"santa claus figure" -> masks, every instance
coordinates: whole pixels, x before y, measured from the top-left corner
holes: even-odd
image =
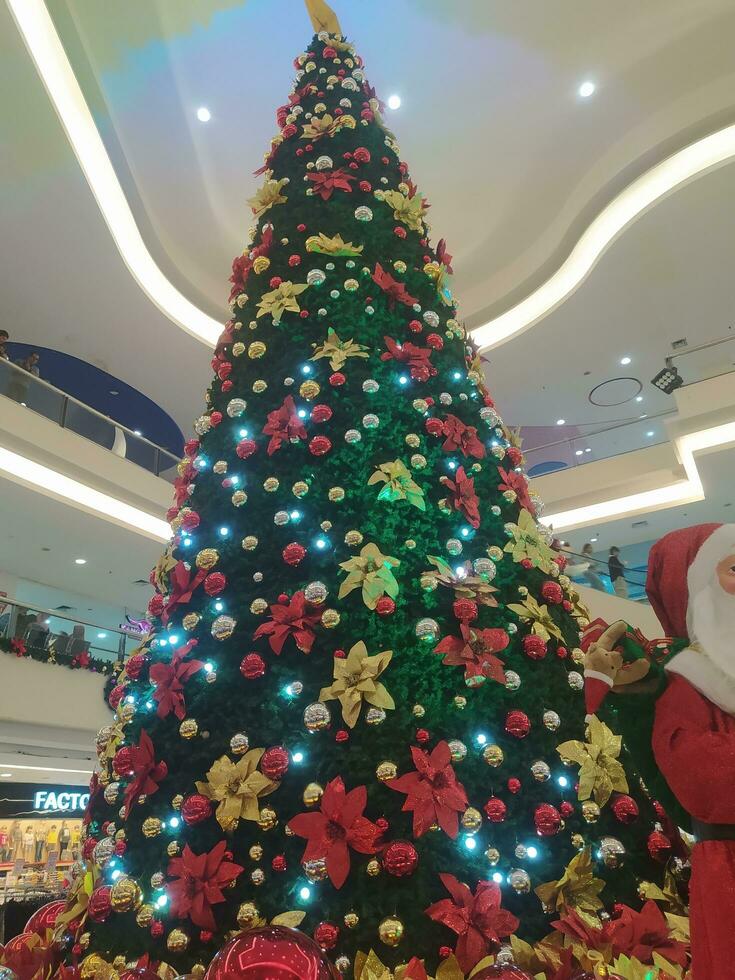
[[[651,738],[654,760],[674,797],[688,816],[696,842],[691,856],[690,913],[694,980],[730,980],[735,977],[733,934],[735,930],[735,525],[706,524],[669,533],[651,549],[646,589],[652,606],[669,637],[664,644],[643,646],[641,654],[632,658],[617,645],[628,629],[622,622],[605,629],[588,647],[586,665],[586,694],[588,711],[599,711],[604,695],[611,689],[617,693],[655,692]],[[621,698],[621,702],[643,705],[641,699]]]

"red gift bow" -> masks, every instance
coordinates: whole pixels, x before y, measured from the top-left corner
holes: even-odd
[[[339,168],[331,171],[323,171],[312,173],[307,173],[307,179],[313,182],[313,191],[320,196],[322,200],[327,201],[335,190],[342,190],[348,192],[353,191],[350,182],[355,181],[356,177],[343,168]]]
[[[324,860],[329,877],[335,887],[342,888],[350,869],[350,848],[364,854],[375,854],[380,833],[379,828],[363,815],[367,800],[366,786],[360,786],[346,793],[342,777],[337,777],[328,783],[322,796],[319,811],[299,814],[290,820],[288,826],[297,835],[306,838],[307,843],[302,859],[302,863],[313,860]]]
[[[488,881],[478,881],[474,895],[466,884],[459,882],[455,876],[448,874],[439,874],[440,879],[451,896],[431,905],[425,912],[430,918],[443,924],[458,935],[455,953],[462,971],[468,972],[487,954],[492,944],[496,944],[515,931],[519,924],[518,917],[501,907],[501,890],[496,883]]]
[[[387,271],[383,269],[380,263],[376,263],[375,270],[372,275],[373,280],[386,295],[388,299],[390,309],[393,309],[397,301],[409,306],[415,305],[418,301],[407,292],[404,284],[394,279]]]
[[[125,791],[125,801],[128,811],[133,807],[140,795],[150,795],[158,790],[160,781],[165,777],[168,771],[165,762],[155,760],[154,746],[147,732],[142,729],[138,745],[130,746],[130,759],[133,776]]]
[[[459,418],[452,414],[448,414],[443,423],[443,433],[446,438],[442,448],[448,452],[459,451],[465,456],[472,456],[479,459],[485,457],[485,447],[477,436],[477,428],[465,425]]]
[[[416,838],[427,832],[435,822],[453,839],[457,837],[459,824],[458,814],[466,809],[468,802],[464,786],[458,782],[451,764],[451,753],[447,741],[440,741],[430,755],[414,745],[410,748],[416,770],[389,781],[385,784],[394,790],[407,794],[402,808],[404,812],[413,811],[413,833]]]
[[[258,627],[254,635],[255,640],[265,635],[269,637],[269,643],[274,653],[280,654],[288,637],[293,636],[296,645],[301,652],[310,653],[315,637],[314,625],[320,621],[320,612],[307,609],[307,604],[303,591],[297,591],[287,604],[276,603],[270,606],[271,619]]]
[[[447,488],[449,492],[447,503],[453,509],[461,512],[473,527],[478,528],[480,524],[479,501],[474,489],[474,478],[468,477],[461,465],[456,472],[454,480],[442,476],[441,481]]]
[[[463,666],[465,670],[465,678],[486,677],[505,684],[504,664],[494,654],[506,648],[509,642],[509,637],[505,630],[496,628],[482,629],[474,629],[466,623],[461,623],[459,637],[451,636],[444,637],[434,649],[434,653],[445,654],[443,664],[453,666]]]
[[[268,420],[261,431],[265,434],[271,436],[267,450],[268,456],[272,455],[280,448],[283,443],[292,439],[306,439],[307,433],[302,421],[298,416],[293,397],[289,395],[284,400],[281,407],[268,413]]]
[[[178,561],[171,573],[170,578],[171,592],[167,599],[161,615],[162,624],[166,625],[174,609],[179,605],[188,604],[191,599],[193,592],[203,581],[207,574],[207,569],[199,569],[194,573],[190,573],[183,561]]]
[[[223,840],[214,846],[211,851],[196,855],[187,844],[181,856],[174,857],[168,864],[168,875],[175,879],[167,885],[173,915],[179,918],[189,918],[192,923],[204,929],[213,931],[217,928],[211,906],[226,901],[222,890],[236,879],[244,868],[224,858],[228,844]]]
[[[158,702],[157,713],[160,718],[167,717],[172,711],[180,721],[185,717],[186,707],[183,692],[185,683],[196,673],[204,667],[204,662],[197,660],[185,661],[185,657],[197,644],[197,640],[191,639],[182,647],[176,650],[169,663],[158,662],[151,666],[149,677],[156,685],[153,694],[154,700]]]

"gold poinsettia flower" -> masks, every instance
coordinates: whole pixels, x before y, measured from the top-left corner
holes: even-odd
[[[169,573],[176,567],[177,561],[172,555],[173,548],[169,543],[153,569],[153,584],[160,593],[167,594],[169,590]]]
[[[559,639],[563,639],[562,632],[553,619],[546,604],[539,604],[534,597],[528,594],[521,603],[508,603],[508,608],[521,618],[525,622],[530,622],[532,632],[547,641],[553,636]]]
[[[334,681],[330,686],[322,689],[319,695],[319,701],[338,699],[341,703],[343,720],[352,729],[358,720],[363,702],[382,709],[393,709],[396,705],[384,685],[377,681],[392,659],[392,651],[386,651],[373,655],[368,655],[366,644],[360,641],[350,649],[347,657],[334,657]]]
[[[308,284],[295,284],[289,281],[279,283],[277,288],[263,294],[258,304],[257,318],[270,313],[274,324],[279,324],[283,313],[287,311],[299,312],[300,308],[296,297],[308,288]]]
[[[605,885],[605,881],[594,877],[591,849],[586,848],[572,858],[558,881],[547,882],[537,887],[535,891],[547,911],[565,912],[571,909],[583,910],[594,912],[604,906],[598,895]]]
[[[361,587],[363,601],[368,608],[374,609],[379,598],[386,594],[393,598],[397,596],[400,589],[391,569],[400,565],[400,561],[393,557],[383,555],[375,544],[370,543],[362,548],[360,555],[339,564],[348,574],[339,589],[338,597],[343,598],[355,589]]]
[[[60,934],[64,932],[63,928],[67,923],[78,920],[81,926],[87,918],[87,910],[89,899],[95,887],[99,874],[96,865],[90,861],[87,872],[80,874],[72,883],[67,899],[66,907],[56,919],[55,930]]]
[[[667,867],[664,874],[664,878],[662,888],[653,882],[645,881],[641,882],[638,887],[638,892],[641,899],[652,900],[664,906],[671,912],[680,916],[686,915],[687,911],[686,903],[681,898],[672,869]]]
[[[382,192],[382,198],[393,210],[393,217],[412,230],[419,232],[423,231],[424,200],[418,192],[411,198],[396,190]]]
[[[553,563],[554,553],[542,535],[534,518],[527,510],[522,509],[517,524],[508,524],[507,529],[512,539],[505,546],[504,550],[512,554],[513,562],[519,562],[527,558],[533,565],[548,573]]]
[[[330,113],[326,113],[320,117],[314,116],[304,124],[301,135],[301,139],[307,139],[315,141],[325,136],[333,137],[341,128],[349,128],[354,129],[356,125],[355,118],[348,114],[333,117]]]
[[[609,966],[610,970],[622,980],[650,980],[654,977],[658,980],[680,980],[689,975],[684,968],[665,959],[660,954],[653,952],[653,967],[649,964],[643,964],[635,957],[630,957],[621,953]]]
[[[380,464],[368,481],[368,486],[382,481],[385,485],[378,495],[378,499],[392,501],[404,499],[422,511],[426,509],[423,490],[413,479],[412,474],[400,459]]]
[[[278,784],[267,777],[256,768],[265,750],[258,748],[247,752],[235,763],[225,754],[214,763],[207,774],[207,781],[197,781],[196,785],[199,792],[210,799],[218,802],[216,817],[221,827],[226,831],[233,830],[239,819],[257,821],[259,817],[259,798],[268,795],[276,789]]]
[[[362,253],[364,246],[361,245],[357,246],[350,242],[345,242],[339,234],[329,237],[323,233],[306,238],[306,251],[337,256],[357,256]]]
[[[514,935],[510,935],[510,943],[513,954],[514,964],[534,977],[538,975],[545,980],[549,969],[556,973],[561,966],[561,959],[564,940],[561,933],[556,932],[537,942],[533,946]]]
[[[586,800],[593,796],[596,802],[602,807],[607,802],[613,792],[627,792],[629,788],[624,770],[618,759],[621,750],[622,738],[616,735],[594,715],[589,722],[586,734],[586,742],[571,740],[557,746],[557,751],[564,762],[576,762],[580,767],[578,777],[578,799]]]
[[[315,346],[315,352],[310,360],[317,360],[323,358],[329,358],[330,367],[335,371],[341,370],[349,357],[368,358],[368,348],[355,342],[351,339],[346,341],[341,341],[334,329],[328,328],[327,338],[321,346]]]
[[[394,972],[388,967],[384,965],[375,952],[371,949],[368,954],[361,951],[355,955],[354,980],[404,980],[409,975],[413,975],[413,970],[408,974],[410,964],[406,963],[397,965]],[[427,975],[427,980],[465,980],[465,974],[460,968],[455,955],[452,954],[441,962],[434,977]],[[475,966],[473,973],[490,964],[490,960],[486,958]]]
[[[474,599],[482,605],[495,607],[499,604],[492,594],[498,589],[491,585],[486,577],[475,574],[472,563],[468,561],[454,569],[440,556],[427,555],[427,560],[435,567],[422,573],[422,579],[431,578],[439,585],[453,589],[457,597]]]
[[[281,190],[288,182],[287,177],[280,180],[268,179],[253,197],[247,200],[255,216],[259,217],[276,204],[281,204],[287,202],[287,197],[281,194]]]

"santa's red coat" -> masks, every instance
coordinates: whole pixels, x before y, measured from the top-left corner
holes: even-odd
[[[677,799],[694,819],[704,823],[735,825],[735,717],[723,711],[700,693],[683,677],[670,673],[668,687],[657,701],[653,737],[653,747],[656,761]],[[690,908],[694,980],[731,980],[735,975],[735,955],[733,951],[733,935],[735,931],[735,840],[713,840],[696,843],[691,859]]]

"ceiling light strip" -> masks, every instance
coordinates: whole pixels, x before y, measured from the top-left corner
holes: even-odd
[[[701,139],[677,152],[636,179],[606,206],[585,231],[562,266],[541,286],[515,306],[472,331],[473,340],[483,349],[493,348],[531,327],[551,312],[578,288],[604,252],[624,229],[649,208],[677,188],[735,156],[735,125],[731,125]]]
[[[93,770],[82,770],[66,768],[61,768],[45,766],[36,766],[12,764],[7,764],[3,763],[1,768],[5,769],[44,772],[69,773],[88,776],[92,774]]]
[[[141,288],[153,303],[177,325],[208,345],[214,346],[222,330],[220,324],[193,304],[173,286],[161,271],[148,251],[73,71],[43,0],[6,0],[29,51],[114,240],[129,270]]]
[[[52,469],[0,446],[0,474],[5,474],[34,490],[54,497],[84,510],[90,511],[159,541],[169,541],[171,534],[169,525],[164,521],[113,497],[99,491]]]

